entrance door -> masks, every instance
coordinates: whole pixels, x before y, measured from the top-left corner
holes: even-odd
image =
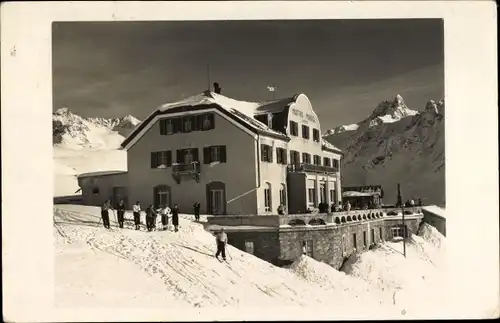
[[[223,197],[223,190],[217,189],[219,190],[210,190],[209,196],[210,195],[211,213],[212,214],[216,215],[223,214],[223,202],[224,204]]]
[[[113,201],[112,201],[116,206],[122,200],[124,200],[124,204],[126,209],[128,209],[128,203],[127,188],[125,187],[113,187]]]

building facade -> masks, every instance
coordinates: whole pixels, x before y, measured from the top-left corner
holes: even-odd
[[[107,199],[117,202],[123,198],[129,208],[138,200],[143,205],[178,205],[183,213],[191,213],[193,204],[199,201],[202,213],[218,215],[231,214],[276,214],[280,205],[286,206],[289,213],[301,213],[323,202],[329,205],[341,201],[340,166],[342,151],[322,140],[320,124],[308,98],[303,94],[284,99],[261,103],[237,101],[216,93],[208,91],[179,102],[166,104],[153,111],[122,143],[122,147],[127,153],[127,171],[90,173],[80,175],[78,179],[85,205],[99,205]]]

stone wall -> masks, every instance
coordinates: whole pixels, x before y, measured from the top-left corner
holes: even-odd
[[[245,241],[252,241],[254,245],[254,255],[275,265],[279,266],[289,264],[299,258],[303,252],[303,242],[312,243],[312,258],[330,265],[336,269],[340,269],[345,259],[354,253],[368,250],[371,245],[392,239],[391,228],[403,224],[400,218],[391,219],[386,217],[385,218],[366,221],[348,223],[339,225],[333,224],[310,226],[282,226],[275,231],[265,230],[235,230],[227,231],[228,237],[228,243],[246,252]],[[410,235],[417,233],[422,216],[413,216],[405,220]]]
[[[254,255],[257,257],[279,266],[285,264],[280,259],[280,245],[278,232],[277,230],[273,232],[265,231],[255,231],[227,232],[228,238],[228,244],[229,244],[243,251],[247,252],[245,245],[245,242],[253,242],[254,248]]]

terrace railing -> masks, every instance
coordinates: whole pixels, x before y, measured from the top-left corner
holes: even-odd
[[[288,165],[288,171],[291,172],[308,172],[315,173],[330,174],[334,174],[338,172],[338,168],[329,166],[325,166],[317,165],[306,163],[294,163]]]

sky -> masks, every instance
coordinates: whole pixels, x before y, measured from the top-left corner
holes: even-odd
[[[277,85],[276,98],[290,97],[297,93],[306,93],[321,122],[323,132],[332,127],[358,122],[366,118],[381,101],[393,99],[397,94],[401,94],[410,109],[422,110],[429,99],[438,100],[444,97],[444,48],[443,21],[439,19],[387,19],[383,20],[204,21],[112,22],[59,22],[53,24],[52,54],[53,74],[53,110],[67,106],[73,113],[90,117],[118,117],[131,114],[141,120],[161,104],[180,100],[207,90],[209,80],[220,84],[224,95],[244,101],[263,101],[273,99],[273,94],[266,89],[268,85]]]

